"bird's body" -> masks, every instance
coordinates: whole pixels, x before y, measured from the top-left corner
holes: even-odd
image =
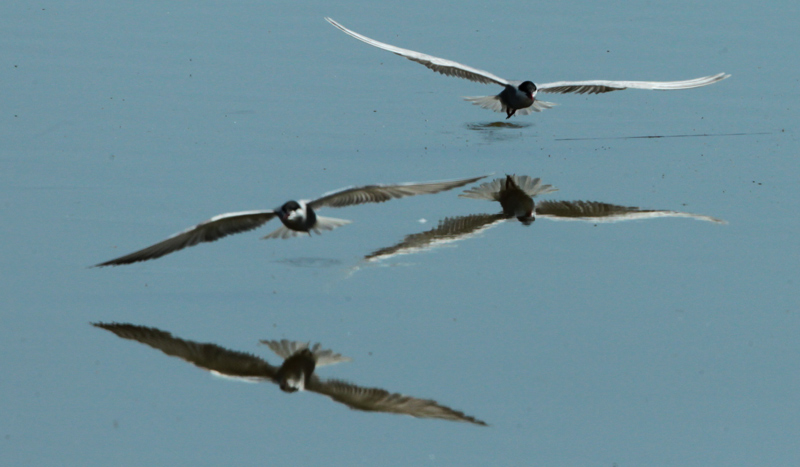
[[[688,89],[712,84],[731,76],[724,73],[689,80],[661,82],[655,81],[613,81],[609,80],[563,81],[537,84],[531,81],[519,81],[507,80],[489,72],[449,60],[383,43],[362,35],[346,28],[331,18],[324,18],[331,24],[343,32],[356,39],[378,48],[391,52],[421,64],[434,71],[449,76],[458,77],[485,84],[496,84],[504,87],[499,94],[493,96],[465,97],[467,101],[493,111],[506,113],[508,119],[515,114],[525,115],[551,108],[556,104],[537,99],[537,93],[560,93],[595,94],[627,89],[668,90]]]
[[[100,266],[121,265],[158,258],[165,255],[199,243],[212,242],[229,235],[256,229],[277,216],[283,225],[263,238],[269,239],[280,238],[284,239],[313,232],[318,234],[325,230],[330,230],[351,223],[347,220],[320,216],[315,211],[324,207],[337,208],[368,203],[378,203],[400,198],[424,194],[433,194],[459,187],[484,178],[486,175],[464,179],[418,183],[409,183],[390,185],[371,185],[345,188],[328,193],[314,200],[288,201],[279,208],[272,210],[259,210],[227,213],[215,216],[208,220],[176,234],[160,242],[130,254],[95,265]]]
[[[97,327],[107,330],[122,338],[137,341],[159,350],[168,355],[180,358],[200,368],[223,376],[253,380],[270,381],[278,385],[282,391],[289,393],[301,391],[309,391],[324,395],[355,410],[404,414],[420,418],[431,418],[472,423],[485,426],[486,423],[461,412],[439,404],[432,400],[420,399],[375,388],[362,387],[340,380],[323,380],[316,376],[315,369],[321,366],[350,361],[348,357],[321,348],[320,344],[310,345],[304,342],[281,340],[265,340],[261,341],[285,361],[277,368],[261,358],[251,354],[230,350],[212,343],[200,343],[175,337],[171,333],[154,328],[122,323],[92,323]]]

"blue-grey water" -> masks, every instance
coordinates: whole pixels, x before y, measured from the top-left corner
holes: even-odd
[[[0,464],[50,466],[166,465],[483,466],[620,466],[799,465],[800,365],[798,123],[799,4],[793,1],[675,2],[412,2],[340,2],[4,2],[0,7],[0,206],[2,210],[0,338],[4,363],[0,389]],[[278,223],[128,267],[87,267],[136,250],[222,212],[270,208],[349,185],[462,178],[486,173],[531,175],[560,189],[545,199],[584,200],[704,214],[725,219],[727,226],[678,217],[604,224],[539,220],[529,227],[509,222],[440,249],[363,264],[361,258],[451,216],[497,212],[499,205],[457,197],[459,191],[322,212],[354,223],[313,238],[261,241]],[[353,411],[313,393],[283,394],[273,384],[246,384],[214,377],[180,360],[89,325],[98,320],[155,326],[179,336],[277,359],[258,339],[308,339],[353,358],[352,362],[318,370],[320,374],[438,401],[487,421],[490,427]],[[324,15],[377,40],[466,63],[510,79],[549,81],[588,79],[681,80],[727,71],[733,77],[709,87],[675,92],[625,91],[593,96],[547,95],[558,107],[496,126],[504,117],[463,102],[460,97],[496,93],[500,88],[438,75],[415,63],[356,41],[324,22]]]

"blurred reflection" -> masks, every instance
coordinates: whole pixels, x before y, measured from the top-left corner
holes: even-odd
[[[721,224],[727,222],[710,216],[667,210],[644,210],[637,207],[623,206],[594,201],[541,201],[534,203],[534,197],[559,190],[551,185],[543,185],[540,179],[527,176],[508,175],[505,179],[500,178],[465,191],[460,197],[497,201],[501,204],[502,212],[495,214],[479,214],[441,219],[437,227],[431,230],[406,236],[401,242],[395,245],[377,250],[363,257],[367,261],[375,261],[397,255],[413,253],[472,237],[498,224],[515,218],[525,225],[530,225],[538,217],[554,220],[584,221],[594,223],[607,223],[629,220],[665,217],[686,217]]]
[[[485,141],[490,143],[507,141],[519,138],[523,136],[523,132],[514,130],[522,130],[534,125],[527,123],[493,122],[489,123],[469,123],[464,125],[466,129],[477,132],[482,136]]]
[[[405,414],[420,418],[433,418],[470,423],[486,426],[485,422],[478,420],[459,411],[443,406],[432,400],[419,399],[395,393],[390,393],[382,389],[361,387],[341,380],[321,380],[314,373],[316,367],[352,360],[329,350],[323,350],[318,342],[312,346],[303,342],[264,340],[260,341],[284,360],[280,367],[273,366],[259,357],[246,353],[226,349],[215,344],[195,342],[181,339],[159,329],[129,324],[109,323],[92,323],[97,327],[105,329],[124,339],[135,340],[159,350],[168,355],[180,358],[217,375],[255,381],[270,381],[279,385],[281,390],[289,393],[306,390],[327,396],[356,410]]]

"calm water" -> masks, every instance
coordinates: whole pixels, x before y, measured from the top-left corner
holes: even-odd
[[[5,362],[0,388],[0,462],[4,465],[324,465],[328,466],[487,465],[639,466],[798,465],[800,356],[798,177],[798,3],[648,3],[570,1],[553,3],[405,2],[401,6],[322,2],[292,6],[259,2],[144,2],[133,5],[5,2],[0,8],[3,98],[0,107],[0,203],[3,215],[0,334]],[[531,227],[509,222],[446,247],[362,265],[361,258],[451,216],[496,212],[497,206],[447,193],[323,212],[354,223],[312,239],[261,241],[277,224],[133,266],[90,270],[87,266],[133,251],[222,212],[273,208],[292,198],[311,198],[343,186],[469,177],[490,172],[528,174],[560,188],[545,199],[584,200],[704,214],[726,219],[727,226],[679,218],[600,224],[538,220]],[[353,411],[314,394],[283,395],[274,385],[230,382],[89,325],[93,321],[128,322],[161,328],[182,337],[274,358],[258,339],[311,340],[353,358],[353,362],[321,369],[320,374],[439,401],[491,423],[489,427]],[[378,40],[466,63],[511,79],[550,81],[581,79],[680,80],[726,71],[733,77],[711,87],[677,92],[627,91],[596,96],[546,96],[559,107],[496,126],[502,117],[463,102],[460,97],[498,92],[494,87],[446,77],[347,37],[322,20],[325,15]]]

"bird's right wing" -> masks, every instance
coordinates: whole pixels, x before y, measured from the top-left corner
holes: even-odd
[[[277,215],[273,210],[268,211],[250,211],[221,214],[172,236],[165,240],[130,254],[95,265],[97,267],[128,264],[157,258],[196,244],[206,242],[212,242],[229,235],[251,230],[259,227]]]
[[[332,380],[322,381],[314,375],[305,385],[306,390],[322,394],[355,410],[404,414],[420,418],[432,418],[471,423],[486,426],[486,423],[464,413],[439,404],[435,401],[416,398],[386,391],[378,388],[365,388],[346,382],[338,380]]]
[[[122,323],[92,323],[94,326],[105,329],[124,339],[134,340],[159,350],[168,355],[180,358],[201,368],[223,376],[243,378],[273,379],[278,369],[258,357],[250,354],[226,349],[215,344],[195,342],[181,339],[173,336],[168,332],[154,328]]]
[[[472,81],[487,84],[498,84],[502,86],[508,85],[509,81],[492,74],[486,71],[474,68],[449,60],[394,46],[380,42],[357,33],[346,28],[332,19],[326,17],[325,20],[348,35],[368,44],[381,49],[386,50],[423,65],[432,70],[448,76],[459,77]]]

